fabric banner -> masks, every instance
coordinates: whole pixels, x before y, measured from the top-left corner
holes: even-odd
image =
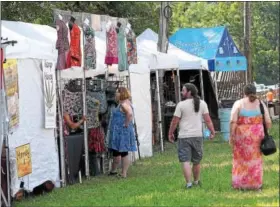
[[[55,68],[55,63],[52,61],[43,60],[42,64],[43,70],[43,77],[44,95],[44,99],[45,107],[44,105],[45,111],[45,128],[56,128],[56,87]]]
[[[6,94],[8,108],[9,122],[9,131],[12,132],[19,124],[19,96],[18,79],[18,75],[17,60],[13,59],[7,59],[3,66],[4,70],[4,82]]]
[[[17,170],[18,178],[20,178],[32,173],[32,169],[31,156],[30,144],[26,144],[21,146],[20,146],[16,148],[16,152]]]

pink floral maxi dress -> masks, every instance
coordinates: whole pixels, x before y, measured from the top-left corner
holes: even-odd
[[[262,155],[260,150],[260,146],[261,142],[264,137],[263,120],[259,107],[256,107],[256,109],[245,109],[242,105],[242,100],[235,103],[232,112],[232,116],[231,120],[237,122],[237,127],[235,133],[233,149],[233,156],[232,179],[232,184],[233,188],[238,189],[258,189],[262,187],[263,179],[263,164]]]

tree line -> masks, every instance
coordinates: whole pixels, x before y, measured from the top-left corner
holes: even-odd
[[[95,14],[100,14],[126,18],[130,21],[136,34],[138,35],[149,27],[157,33],[159,29],[159,16],[160,2],[140,2],[136,1],[128,2],[77,2],[73,1],[57,2],[37,2],[15,1],[1,2],[1,8],[2,20],[21,21],[39,24],[53,25],[53,15],[52,11],[54,8],[64,10],[68,10],[78,12],[83,12]],[[270,84],[276,84],[279,80],[279,13],[280,7],[279,2],[251,2],[252,31],[251,32],[251,46],[253,65],[253,76],[255,81],[259,83]],[[223,25],[228,27],[230,33],[241,51],[243,51],[244,33],[243,8],[243,2],[171,2],[172,12],[172,17],[169,23],[169,36],[180,28],[189,27],[210,27]]]

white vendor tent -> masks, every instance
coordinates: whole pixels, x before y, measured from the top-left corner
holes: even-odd
[[[19,97],[20,116],[19,127],[9,137],[11,172],[11,181],[12,197],[20,188],[20,183],[23,179],[25,189],[31,191],[37,186],[48,180],[59,183],[59,172],[58,151],[56,143],[54,129],[44,129],[44,95],[42,71],[42,61],[45,60],[57,62],[57,51],[55,47],[57,36],[56,30],[52,27],[21,22],[1,21],[1,30],[3,39],[7,37],[18,42],[14,47],[7,47],[6,54],[6,59],[17,59],[18,69]],[[135,115],[140,146],[141,157],[145,157],[152,156],[152,133],[150,85],[150,69],[178,69],[178,61],[176,57],[171,55],[160,53],[156,51],[146,53],[148,54],[138,55],[138,60],[139,64],[130,66],[129,72],[118,73],[121,75],[125,75],[130,77],[130,81],[133,105],[135,109]],[[17,177],[15,148],[30,142],[32,161],[32,173],[22,179]],[[97,32],[96,39],[97,61],[97,69],[85,72],[87,77],[106,72],[107,69],[104,63],[106,46],[106,40]],[[82,68],[72,68],[61,72],[62,77],[67,78],[83,76],[83,72]],[[117,68],[113,66],[113,71]],[[139,87],[140,82],[142,86]]]
[[[134,114],[136,122],[138,135],[138,139],[140,143],[140,157],[150,157],[153,155],[152,146],[152,112],[151,108],[150,79],[150,70],[147,64],[143,63],[138,63],[140,64],[131,65],[129,69],[130,84],[132,100],[133,105],[134,109]],[[138,157],[138,153],[136,153],[136,158]]]
[[[176,57],[177,64],[179,64],[179,70],[196,69],[204,69],[202,66],[202,59],[198,57],[185,52],[182,50],[173,45],[173,44],[169,43],[168,47],[168,51],[167,54],[171,56]],[[137,37],[137,45],[140,49],[140,55],[143,54],[156,53],[157,50],[158,34],[156,33],[152,30],[148,28],[142,33]],[[158,62],[162,61],[167,62],[163,60],[159,60]]]
[[[44,129],[44,95],[41,60],[56,61],[57,55],[54,39],[56,38],[56,33],[54,29],[47,26],[30,24],[21,22],[1,21],[1,36],[10,40],[15,40],[19,42],[12,47],[6,47],[6,59],[17,59],[18,73],[19,97],[19,126],[9,137],[11,176],[11,183],[12,197],[20,188],[20,184],[23,179],[25,189],[31,191],[37,186],[48,180],[52,181],[55,183],[59,182],[59,169],[57,147],[54,134],[54,129]],[[15,148],[30,142],[32,169],[32,173],[22,178],[18,178],[17,173]]]

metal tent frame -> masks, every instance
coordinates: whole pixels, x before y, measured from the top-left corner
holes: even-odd
[[[3,57],[1,57],[0,84],[0,104],[1,102],[0,109],[0,132],[1,132],[0,136],[1,140],[0,145],[0,151],[2,156],[3,145],[5,148],[6,159],[7,177],[7,199],[5,196],[2,188],[1,186],[0,192],[1,190],[0,201],[0,206],[2,206],[2,198],[5,206],[9,207],[11,206],[11,202],[10,181],[10,176],[9,155],[9,143],[8,138],[9,140],[8,121],[6,116],[7,110],[8,112],[7,105],[7,101],[5,91],[4,76],[4,72],[2,66],[2,59],[4,62],[5,58],[4,53],[3,51]],[[4,51],[7,46],[12,45],[12,46],[18,42],[13,40],[8,42],[8,38],[4,39],[1,37],[1,48]],[[2,182],[0,176],[0,183]],[[1,174],[2,172],[2,167],[1,169]]]

